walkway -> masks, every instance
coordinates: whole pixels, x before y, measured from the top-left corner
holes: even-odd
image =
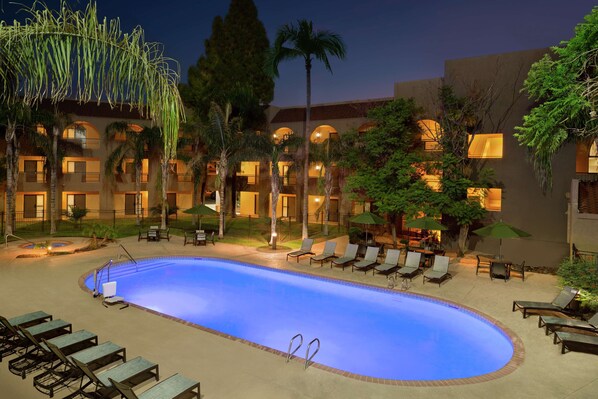
[[[130,358],[140,355],[160,364],[160,374],[165,377],[176,372],[201,381],[204,398],[360,398],[508,398],[579,399],[596,397],[598,390],[598,356],[580,353],[560,354],[560,350],[537,326],[537,317],[523,320],[520,313],[511,313],[512,299],[551,300],[558,291],[555,276],[529,273],[525,282],[515,278],[506,284],[499,280],[490,281],[487,274],[475,277],[475,267],[470,265],[451,265],[452,279],[439,288],[437,284],[422,285],[420,277],[415,280],[410,291],[447,299],[469,306],[489,315],[505,324],[522,339],[525,349],[525,361],[516,371],[504,377],[481,383],[440,387],[414,387],[392,386],[362,382],[314,368],[304,371],[300,362],[285,363],[282,357],[175,322],[132,307],[121,311],[115,307],[106,309],[95,299],[80,289],[78,282],[79,276],[120,255],[116,243],[97,251],[70,255],[35,258],[15,258],[22,250],[13,242],[6,248],[0,249],[0,314],[10,316],[40,309],[73,323],[74,329],[86,329],[97,333],[101,341],[110,340],[126,347]],[[314,266],[310,267],[306,258],[297,263],[285,261],[285,252],[270,253],[251,248],[219,243],[205,247],[184,246],[182,237],[173,237],[170,242],[139,242],[133,237],[118,241],[136,257],[175,255],[201,255],[227,258],[381,286],[386,286],[386,277]],[[7,361],[0,362],[0,383],[3,399],[46,398],[33,388],[31,375],[24,381],[8,372]],[[336,252],[342,252],[346,243],[340,242]],[[320,243],[314,246],[317,253],[324,245]],[[81,240],[75,240],[77,245],[82,245]],[[62,391],[56,397],[65,396]]]

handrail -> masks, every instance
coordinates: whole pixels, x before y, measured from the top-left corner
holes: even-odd
[[[133,263],[137,264],[137,262],[128,251],[122,244],[118,245],[122,248],[128,257]]]
[[[108,270],[108,281],[110,281],[110,267],[112,264],[113,260],[111,259],[105,263],[100,267],[98,269],[94,270],[94,285],[93,296],[95,297],[99,296],[99,281],[101,281],[101,276],[103,273],[103,271],[106,267]],[[99,274],[99,279],[98,277]]]
[[[308,345],[306,352],[304,369],[306,369],[309,367],[309,363],[315,356],[318,352],[320,348],[320,341],[318,338],[314,338]],[[314,342],[317,342],[317,347],[316,349],[310,357],[309,354],[311,346]]]
[[[33,242],[28,240],[21,237],[19,237],[13,234],[6,234],[5,237],[5,247],[8,248],[8,237],[12,237],[11,236],[17,239],[18,240],[22,240],[31,244],[36,244]]]
[[[292,337],[290,341],[289,346],[287,353],[286,362],[288,363],[293,354],[297,352],[298,349],[302,346],[303,342],[303,338],[302,334],[299,333]],[[298,336],[300,339],[299,345],[291,352],[292,345],[294,341]]]

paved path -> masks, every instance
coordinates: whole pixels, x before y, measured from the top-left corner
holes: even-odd
[[[437,284],[422,285],[420,277],[414,281],[410,291],[454,301],[476,309],[502,322],[522,339],[525,349],[524,363],[511,374],[488,382],[444,387],[401,387],[362,382],[314,368],[303,371],[301,363],[285,364],[283,358],[242,343],[229,340],[131,307],[121,311],[116,307],[107,309],[78,286],[79,277],[109,260],[118,258],[120,252],[117,243],[97,251],[69,255],[34,258],[15,258],[24,251],[12,242],[9,247],[0,249],[0,314],[11,317],[25,312],[42,309],[56,317],[73,322],[73,329],[85,329],[97,333],[101,341],[111,340],[127,348],[128,357],[142,356],[160,364],[160,374],[164,377],[177,372],[201,381],[204,398],[416,398],[544,398],[582,399],[598,397],[598,356],[572,352],[564,355],[537,326],[537,318],[522,319],[521,314],[511,312],[512,299],[551,300],[559,290],[554,276],[529,273],[525,282],[515,278],[506,284],[499,280],[491,281],[486,274],[475,277],[475,266],[464,264],[451,264],[452,279],[439,288]],[[307,257],[298,262],[285,262],[286,252],[273,253],[247,247],[219,243],[203,247],[183,246],[183,237],[173,237],[170,242],[138,242],[134,237],[120,240],[134,257],[170,255],[201,255],[235,259],[263,265],[382,286],[387,284],[385,277],[309,265]],[[32,388],[32,377],[23,380],[9,373],[6,360],[0,363],[0,397],[4,399],[39,398],[46,397]],[[345,242],[339,238],[337,253],[343,252]],[[72,247],[82,245],[82,239],[75,239]],[[318,253],[323,247],[323,242],[313,246]],[[65,396],[64,391],[56,396]]]

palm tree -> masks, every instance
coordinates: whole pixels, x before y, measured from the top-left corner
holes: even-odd
[[[51,10],[41,2],[35,2],[31,8],[24,8],[29,15],[26,24],[0,24],[0,103],[13,104],[22,101],[30,106],[47,98],[55,104],[70,96],[82,103],[103,98],[112,105],[128,105],[147,115],[162,130],[164,152],[169,159],[175,155],[179,124],[185,115],[177,86],[179,74],[170,67],[170,59],[164,57],[161,44],[145,42],[143,29],[137,27],[129,34],[121,32],[119,20],[98,20],[96,3],[91,1],[83,12],[72,10],[66,1],[62,0],[58,11]]]
[[[276,232],[276,209],[278,206],[278,198],[280,195],[280,171],[279,162],[288,161],[292,158],[286,148],[298,146],[301,142],[303,138],[291,134],[287,134],[281,140],[272,139],[269,143],[269,160],[272,164],[271,168],[272,174],[270,182],[272,193],[272,215],[270,223],[270,241]],[[273,244],[271,240],[269,244]]]
[[[131,124],[124,122],[114,122],[108,125],[106,129],[105,134],[107,141],[114,139],[116,135],[125,133],[125,141],[121,142],[108,156],[105,162],[105,174],[113,177],[115,170],[118,174],[123,172],[122,165],[126,158],[132,159],[135,172],[135,190],[136,194],[135,203],[136,225],[141,226],[141,177],[143,161],[146,157],[146,147],[148,143],[148,135],[145,129],[139,132],[131,128]]]
[[[297,21],[297,25],[289,24],[285,25],[278,30],[273,48],[271,48],[267,58],[267,67],[275,77],[279,77],[278,66],[281,61],[298,58],[304,58],[306,73],[306,117],[304,129],[303,179],[302,226],[302,238],[308,238],[308,197],[309,167],[309,143],[311,95],[311,76],[312,62],[314,58],[322,62],[328,71],[332,72],[328,58],[329,54],[343,60],[346,53],[344,41],[339,35],[326,30],[314,31],[312,21],[302,20]]]

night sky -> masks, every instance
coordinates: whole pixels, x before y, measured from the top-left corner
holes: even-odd
[[[575,25],[582,21],[595,4],[593,0],[504,0],[498,1],[476,0],[345,0],[341,1],[303,0],[254,0],[271,42],[280,26],[303,18],[312,20],[317,29],[327,29],[342,35],[347,47],[347,58],[343,61],[332,59],[333,74],[328,73],[320,63],[314,66],[312,80],[312,102],[317,103],[388,97],[393,96],[393,83],[442,76],[444,60],[552,46],[572,37]],[[159,1],[137,0],[103,0],[98,2],[99,16],[111,18],[119,17],[123,30],[128,31],[140,24],[146,32],[146,40],[160,42],[165,45],[165,54],[180,63],[182,81],[186,81],[187,70],[203,52],[204,40],[209,37],[213,18],[217,15],[225,16],[229,5],[229,0],[181,0]],[[302,60],[281,63],[280,76],[276,81],[274,104],[280,106],[301,105],[305,103],[305,72]],[[0,0],[0,18],[11,21],[19,7],[4,0]],[[32,1],[22,0],[27,5]],[[46,3],[58,4],[55,0]]]

